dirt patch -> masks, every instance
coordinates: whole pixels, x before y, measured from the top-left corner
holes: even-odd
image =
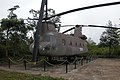
[[[33,74],[35,75],[39,74],[47,76],[57,77],[61,77],[69,80],[120,80],[120,59],[104,59],[98,58],[100,59],[97,59],[82,66],[79,64],[77,65],[77,69],[74,69],[74,65],[68,65],[68,73],[65,72],[65,65],[60,66],[56,67],[50,67],[46,68],[46,69],[45,73],[42,67],[38,67],[34,68],[35,67],[30,68],[30,66],[28,69],[28,66],[26,71],[22,65],[21,66],[19,65],[20,66],[16,65],[12,65],[10,69],[6,66],[0,66],[0,69],[3,70],[18,72],[29,74]]]

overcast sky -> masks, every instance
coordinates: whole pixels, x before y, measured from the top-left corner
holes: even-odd
[[[119,17],[120,19],[120,5],[115,5],[113,6],[105,7],[92,9],[81,11],[76,12],[61,16],[61,21],[62,23],[60,24],[65,25],[70,25],[83,24],[87,25],[87,24],[104,25],[106,25],[109,19],[110,20],[114,23],[112,24],[117,24],[117,26],[120,22]],[[0,5],[0,19],[5,18],[6,18],[9,12],[7,11],[8,9],[13,7],[13,6],[18,5],[21,7],[14,12],[18,15],[19,18],[25,18],[30,17],[29,10],[33,9],[38,10],[40,9],[41,1],[42,0],[1,0]],[[58,13],[69,10],[82,7],[99,4],[103,3],[119,1],[120,0],[48,0],[48,8],[52,8],[53,9]],[[88,38],[91,37],[92,39],[93,40],[98,43],[99,41],[100,36],[105,29],[99,28],[83,28],[83,34],[85,34]],[[66,29],[68,28],[62,28],[62,31]]]

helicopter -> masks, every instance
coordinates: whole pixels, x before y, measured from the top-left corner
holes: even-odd
[[[87,39],[85,35],[82,35],[82,27],[97,27],[108,28],[119,29],[117,28],[105,26],[89,25],[77,25],[74,27],[63,32],[64,33],[60,33],[55,29],[56,27],[57,26],[53,23],[46,21],[56,16],[61,16],[72,12],[85,10],[88,9],[96,8],[101,7],[107,6],[116,5],[120,4],[120,0],[119,2],[115,2],[102,4],[95,5],[79,8],[67,11],[54,15],[50,17],[47,17],[47,4],[47,0],[42,0],[41,5],[39,16],[39,19],[35,19],[38,20],[37,26],[36,27],[36,31],[34,37],[34,41],[30,46],[30,50],[33,54],[33,56],[32,61],[35,62],[37,61],[37,57],[39,52],[40,56],[66,56],[64,57],[68,56],[72,56],[79,55],[83,53],[87,53],[88,50],[86,44],[86,39]],[[71,30],[74,29],[74,33],[73,35],[69,35],[63,34]],[[46,17],[44,18],[43,19],[43,15],[45,11],[46,8]]]
[[[87,53],[88,50],[86,45],[86,41],[87,37],[84,35],[82,35],[82,27],[79,25],[77,25],[73,28],[75,28],[74,30],[74,34],[68,35],[70,34],[63,34],[68,31],[66,31],[63,33],[59,33],[55,28],[55,24],[51,22],[46,22],[48,23],[42,23],[43,29],[41,36],[39,48],[39,52],[41,52],[41,54],[39,55],[46,56],[69,56],[78,55],[82,53]],[[34,43],[30,45],[30,51],[33,52],[33,47]]]

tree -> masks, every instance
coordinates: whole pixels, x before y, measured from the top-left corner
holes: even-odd
[[[88,44],[92,45],[96,45],[96,43],[90,38],[88,38],[87,41]]]
[[[97,45],[96,44],[90,37],[87,41],[88,44],[87,45],[89,53],[89,54],[96,55],[99,57],[106,57],[106,56],[108,53],[109,52],[108,47],[100,47]]]
[[[37,26],[37,21],[35,20],[39,18],[39,12],[41,11],[38,10],[34,10],[32,9],[28,12],[33,15],[32,21],[31,18],[28,17],[28,20],[27,20],[30,26],[31,25],[35,27]],[[51,18],[48,20],[46,21],[48,22],[52,22],[56,24],[56,28],[57,28],[59,32],[60,28],[60,24],[61,26],[60,22],[61,24],[60,19],[62,17],[58,16],[54,16],[56,17]],[[51,9],[51,8],[47,10],[47,17],[50,17],[55,15],[56,14],[54,9]],[[46,18],[46,11],[44,11],[43,19],[44,18]]]
[[[3,51],[2,53],[1,51],[1,54],[5,52],[6,54],[6,56],[11,56],[9,55],[16,56],[14,55],[20,56],[24,56],[22,55],[29,52],[28,46],[29,48],[29,41],[32,39],[29,39],[28,35],[27,37],[27,33],[31,30],[33,30],[32,26],[30,26],[26,24],[25,23],[23,19],[17,19],[17,16],[14,12],[13,14],[13,10],[9,15],[8,18],[3,19],[1,20],[0,33],[0,42],[1,40],[0,45],[0,49],[4,50]],[[15,14],[16,16],[14,16]]]
[[[60,20],[61,17],[60,16],[56,16],[54,17],[49,19],[48,21],[52,22],[56,24],[60,24],[61,23]],[[48,9],[48,12],[47,17],[50,17],[56,14],[54,9],[50,9],[52,8]],[[45,13],[44,16],[45,18]]]
[[[87,41],[87,45],[89,53],[90,54],[94,54],[94,56],[97,52],[96,53],[97,47],[97,46],[95,42],[90,38],[88,38]]]
[[[109,29],[105,29],[107,30],[103,32],[100,38],[100,41],[99,46],[102,47],[109,47],[109,51],[110,53],[113,52],[114,52],[114,51],[117,45],[118,47],[119,43],[119,39],[118,30],[116,29],[107,28]],[[108,21],[108,25],[106,26],[111,27],[112,27],[112,22],[110,21]]]
[[[8,17],[9,19],[13,19],[14,17],[14,19],[18,17],[17,16],[15,13],[12,12],[14,11],[18,8],[20,8],[19,5],[14,6],[13,8],[11,8],[7,10],[11,12],[9,13]]]

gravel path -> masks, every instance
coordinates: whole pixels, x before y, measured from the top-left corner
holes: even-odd
[[[43,68],[38,67],[36,68],[30,67],[32,68],[27,68],[27,70],[24,70],[24,68],[21,64],[21,67],[19,64],[19,66],[17,65],[11,66],[11,70],[10,68],[9,70],[7,66],[0,66],[0,69],[3,70],[11,71],[15,72],[19,72],[28,74],[32,74],[36,75],[39,74],[47,76],[57,77],[61,77],[66,79],[69,80],[120,80],[120,59],[104,59],[98,58],[100,59],[97,59],[93,61],[83,65],[84,66],[78,65],[77,64],[77,69],[74,69],[74,65],[69,65],[68,68],[68,73],[65,72],[65,67],[64,65],[57,67],[51,67],[47,68],[45,72],[44,73]]]

